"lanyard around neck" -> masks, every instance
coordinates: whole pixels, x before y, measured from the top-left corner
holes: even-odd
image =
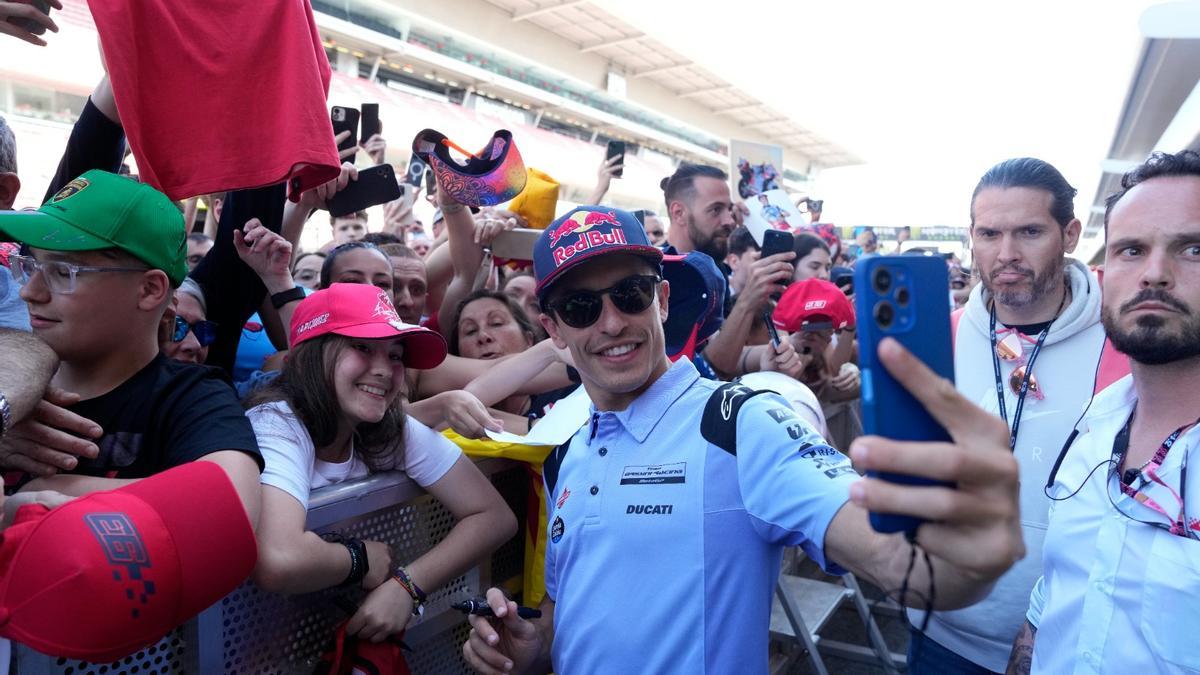
[[[1147,475],[1150,479],[1170,492],[1180,504],[1178,514],[1173,517],[1156,501],[1140,490],[1140,484],[1137,489],[1126,483],[1120,469],[1124,462],[1128,453],[1133,416],[1132,412],[1114,439],[1112,454],[1113,472],[1118,475],[1118,482],[1122,493],[1165,517],[1172,523],[1168,530],[1173,534],[1190,538],[1185,510],[1187,466],[1187,455],[1181,461],[1181,480],[1178,493],[1160,478],[1158,472],[1166,458],[1168,453],[1183,433],[1200,422],[1200,420],[1179,427],[1164,440],[1149,462],[1136,473]]]
[[[1014,450],[1019,431],[1020,419],[1032,376],[1034,364],[1053,324],[1053,320],[1041,332],[1025,366],[1025,371],[1017,395],[1017,401],[1014,411],[1010,434],[1010,451]],[[996,335],[996,326],[997,320],[994,302],[990,311],[990,328],[989,333],[1000,417],[1008,424],[1007,404],[1004,389],[1004,379],[1002,375],[998,353],[998,343]]]

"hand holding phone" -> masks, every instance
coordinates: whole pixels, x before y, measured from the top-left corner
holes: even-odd
[[[908,256],[878,256],[859,261],[855,268],[856,309],[860,347],[863,422],[865,433],[899,441],[949,442],[952,438],[920,401],[879,362],[879,342],[888,337],[896,340],[937,375],[953,381],[953,354],[951,348],[949,306],[945,300],[949,289],[945,262],[932,258]],[[871,526],[878,532],[913,532],[923,521],[913,517],[871,512]],[[906,485],[938,485],[936,481],[908,475],[868,471],[868,476]]]
[[[37,36],[43,35],[47,29],[57,32],[58,28],[56,24],[49,16],[51,7],[62,10],[61,3],[57,0],[15,0],[7,10],[0,14],[0,20],[17,28],[20,31],[0,31],[0,33],[8,32],[18,38],[39,46],[44,45],[45,41]]]
[[[331,120],[335,137],[345,131],[350,131],[349,137],[339,143],[337,147],[339,153],[348,150],[358,148],[358,130],[360,114],[358,109],[340,106],[334,106],[331,110]]]
[[[402,191],[390,164],[382,164],[358,171],[358,178],[326,201],[326,205],[331,216],[340,217],[377,205],[393,201],[402,197]]]
[[[612,173],[613,177],[619,178],[623,177],[623,167],[626,149],[626,145],[624,141],[609,141],[606,148],[606,161],[615,157],[621,158],[615,164],[619,167]]]

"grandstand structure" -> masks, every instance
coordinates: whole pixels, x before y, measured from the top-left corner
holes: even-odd
[[[1084,227],[1077,257],[1098,264],[1103,262],[1105,199],[1119,189],[1122,175],[1144,160],[1153,151],[1177,152],[1186,149],[1200,151],[1200,7],[1193,3],[1168,3],[1149,7],[1140,18],[1139,27],[1144,37],[1140,53],[1110,145],[1102,165],[1103,173],[1084,218]]]
[[[662,209],[659,181],[681,161],[701,162],[727,169],[730,138],[784,146],[785,185],[799,191],[822,169],[860,162],[850,151],[810,131],[791,112],[776,110],[676,52],[651,35],[586,0],[445,0],[436,4],[411,0],[310,0],[323,43],[335,73],[329,97],[330,106],[379,102],[390,162],[403,168],[409,158],[408,142],[422,127],[436,128],[466,147],[481,147],[495,129],[510,128],[527,164],[545,171],[562,184],[563,209],[591,193],[607,140],[622,140],[628,145],[625,176],[613,182],[608,201],[629,208]],[[68,0],[55,17],[63,31],[49,35],[50,48],[38,48],[11,40],[0,41],[0,110],[17,131],[23,188],[17,207],[37,205],[56,165],[71,125],[100,75],[95,28],[84,1]]]

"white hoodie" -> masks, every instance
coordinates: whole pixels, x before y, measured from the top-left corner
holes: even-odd
[[[1020,512],[1027,555],[999,579],[988,598],[966,609],[933,613],[926,635],[948,649],[992,671],[1004,672],[1014,639],[1024,622],[1031,589],[1042,573],[1042,547],[1048,522],[1049,501],[1042,491],[1057,455],[1093,394],[1095,371],[1106,339],[1100,320],[1101,291],[1096,277],[1081,263],[1071,259],[1066,268],[1071,287],[1072,301],[1054,321],[1032,371],[1045,397],[1038,401],[1031,390],[1026,396],[1015,451],[1020,471]],[[990,315],[987,301],[991,298],[979,284],[972,292],[956,328],[954,365],[957,390],[987,411],[999,415],[990,337]],[[1000,361],[1010,427],[1017,400],[1007,380],[1017,364]],[[925,613],[909,609],[909,620],[918,628]],[[1024,353],[1027,359],[1033,343],[1023,342]]]

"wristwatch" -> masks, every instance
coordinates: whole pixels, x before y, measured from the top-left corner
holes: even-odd
[[[271,295],[270,299],[273,306],[276,310],[280,309],[284,306],[291,302],[302,300],[306,297],[304,290],[299,286]]]
[[[4,395],[0,393],[0,437],[3,437],[7,431],[11,428],[13,424],[11,408]]]

